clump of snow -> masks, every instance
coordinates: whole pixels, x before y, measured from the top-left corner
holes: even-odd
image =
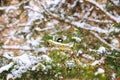
[[[66,67],[71,68],[75,67],[75,63],[74,60],[69,60],[67,61],[66,62]]]
[[[31,32],[30,31],[30,26],[26,26],[24,29],[23,31],[22,29],[22,32],[27,33]]]
[[[31,38],[30,40],[27,40],[27,43],[31,45],[31,46],[36,48],[37,47],[39,46],[41,38],[39,37],[36,39]]]
[[[15,64],[12,62],[10,63],[9,64],[4,66],[0,68],[0,73],[4,72],[2,71],[7,71]]]
[[[106,71],[105,70],[101,68],[98,68],[97,72],[95,72],[95,75],[102,74]]]
[[[118,40],[119,39],[114,38],[116,39],[112,39],[111,43],[112,45],[113,46],[118,48],[120,44]]]
[[[0,68],[0,73],[4,72],[2,71],[7,71],[11,68],[12,68],[10,74],[7,75],[7,79],[12,78],[13,79],[20,78],[21,77],[23,73],[27,72],[29,70],[34,70],[32,71],[37,70],[38,65],[39,66],[42,66],[43,71],[44,70],[48,68],[52,68],[51,67],[43,64],[43,62],[50,63],[52,62],[52,59],[46,55],[36,56],[31,55],[33,54],[29,55],[31,54],[24,54],[20,56],[15,57],[11,56],[6,53],[4,56],[9,58],[10,56],[10,59],[14,62],[12,62],[7,65]]]
[[[31,62],[28,55],[27,54],[23,54],[23,55],[16,57],[13,58],[14,61],[18,63],[25,64],[27,65],[25,66],[30,66],[31,64]]]
[[[73,37],[71,38],[76,40],[76,42],[80,42],[81,40],[81,38],[77,37]]]
[[[41,60],[43,60],[50,63],[52,62],[52,59],[46,55],[43,55],[38,58]]]
[[[18,78],[19,76],[19,79],[22,75],[22,73],[27,72],[25,71],[29,70],[32,65],[33,64],[35,63],[32,63],[31,59],[30,61],[30,56],[26,54],[24,54],[22,55],[17,57],[13,57],[13,60],[16,64],[12,70],[11,69],[11,74],[12,74],[14,78]]]
[[[63,40],[67,40],[67,36],[64,36],[63,34]]]
[[[82,50],[78,50],[77,54],[75,55],[78,56],[81,54],[82,54]]]
[[[91,64],[92,66],[101,65],[103,62],[104,64],[104,59],[106,58],[102,57],[100,60],[96,60]]]
[[[51,58],[50,59],[47,55],[43,55],[39,57],[31,56],[30,56],[26,54],[25,54],[21,56],[20,56],[13,60],[17,62],[17,64],[12,71],[12,75],[13,74],[15,78],[20,77],[22,76],[20,75],[28,70],[36,70],[36,67],[35,66],[39,65],[43,66],[43,69],[46,69],[45,64],[44,66],[41,62],[44,60],[46,62],[51,62],[52,61]],[[33,67],[34,67],[34,68],[33,69]],[[16,74],[17,74],[17,75],[16,76]]]
[[[106,51],[105,47],[101,47],[97,50],[98,54],[100,54],[106,52]]]
[[[95,59],[93,56],[86,54],[81,55],[85,58],[92,60],[96,60]]]

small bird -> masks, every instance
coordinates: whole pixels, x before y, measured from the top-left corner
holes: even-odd
[[[73,48],[74,43],[69,43],[65,44],[67,43],[62,43],[51,40],[47,40],[49,41],[47,42],[53,46],[57,47],[61,50],[70,50],[71,48],[72,46]]]

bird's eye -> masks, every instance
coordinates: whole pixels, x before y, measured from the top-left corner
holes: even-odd
[[[62,38],[58,38],[57,41],[58,42],[62,42],[64,40]]]

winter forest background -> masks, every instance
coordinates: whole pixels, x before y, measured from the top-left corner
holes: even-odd
[[[0,0],[0,80],[120,80],[120,0]]]

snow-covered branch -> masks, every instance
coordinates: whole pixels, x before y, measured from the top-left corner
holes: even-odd
[[[105,16],[107,16],[113,20],[114,21],[118,23],[120,22],[120,16],[118,17],[116,17],[111,14],[104,9],[102,5],[99,5],[96,1],[92,0],[85,0],[92,4],[96,6],[98,8],[103,12],[107,15]]]
[[[112,23],[112,21],[108,20],[101,20],[89,18],[87,18],[87,20],[93,22],[97,23],[104,24]]]
[[[0,48],[4,49],[8,49],[19,50],[32,51],[36,51],[34,50],[41,52],[46,52],[47,50],[47,48],[43,47],[35,49],[36,48],[32,48],[29,46],[13,46],[15,45],[11,46],[5,46],[5,45]]]
[[[91,33],[103,43],[110,47],[112,49],[116,49],[114,50],[120,51],[120,49],[113,46],[100,37],[98,34],[92,31],[89,32]]]
[[[28,0],[24,1],[23,1],[18,4],[14,5],[7,6],[3,7],[0,7],[0,10],[6,10],[7,13],[10,9],[16,9],[20,7],[22,5],[30,1]]]
[[[15,64],[12,62],[10,63],[9,64],[4,66],[0,68],[0,73],[4,72],[2,71],[7,71]]]
[[[12,75],[8,78],[14,79],[19,78],[21,77],[23,73],[27,72],[29,70],[33,71],[37,70],[38,65],[39,66],[43,66],[40,68],[44,70],[48,68],[42,63],[43,61],[47,63],[51,63],[52,61],[52,59],[46,55],[36,56],[38,57],[26,54],[23,54],[23,55],[15,57],[11,57],[11,61],[13,61],[7,65],[4,66],[0,68],[0,73],[4,72],[2,71],[6,71],[10,70],[10,67],[12,69],[10,73],[7,75]]]

